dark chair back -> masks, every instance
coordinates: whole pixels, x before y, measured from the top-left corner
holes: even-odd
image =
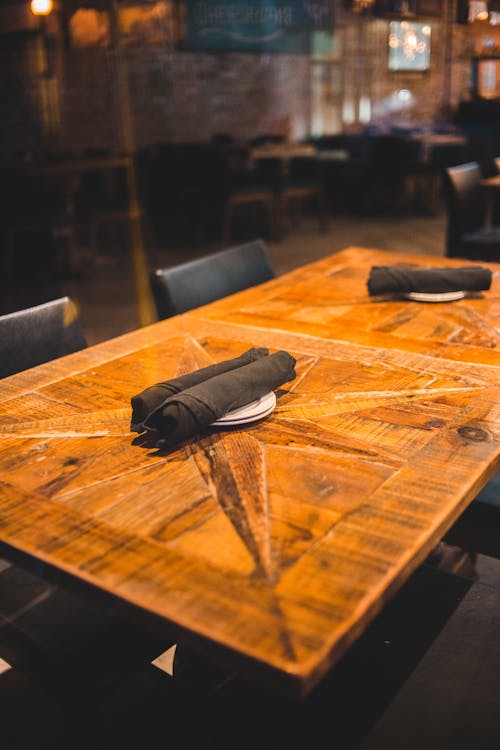
[[[46,303],[4,315],[0,317],[0,377],[3,378],[87,347],[86,339],[80,324],[75,304],[67,296]]]
[[[373,137],[370,148],[369,165],[374,171],[378,172],[381,179],[387,179],[392,180],[395,176],[398,180],[404,175],[409,166],[413,166],[416,156],[411,142],[401,136],[393,135],[378,135]]]
[[[447,241],[448,245],[456,243],[462,234],[480,229],[484,226],[486,214],[486,203],[484,193],[480,184],[482,177],[480,165],[476,162],[469,162],[455,166],[446,168],[444,174],[445,197],[447,213]]]
[[[274,278],[274,274],[265,243],[259,239],[168,268],[155,270],[150,274],[151,288],[159,319],[163,319],[201,306],[223,297]]]
[[[235,137],[227,133],[214,133],[210,139],[212,143],[221,146],[225,146],[232,145],[235,141]]]
[[[267,187],[277,192],[283,188],[285,176],[285,169],[284,160],[278,156],[257,157],[254,162],[254,173],[256,183]]]
[[[301,182],[319,183],[320,177],[320,168],[321,162],[314,156],[294,156],[289,159],[288,166],[288,182]]]
[[[248,141],[250,147],[254,148],[262,146],[269,144],[282,144],[286,142],[286,136],[282,134],[270,134],[265,133],[259,134]]]

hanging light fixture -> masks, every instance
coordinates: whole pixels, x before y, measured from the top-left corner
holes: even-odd
[[[40,16],[47,16],[52,12],[53,8],[53,0],[31,0],[30,9],[33,15]]]
[[[469,0],[468,7],[468,23],[481,22],[488,22],[492,25],[498,25],[500,22],[500,0]]]

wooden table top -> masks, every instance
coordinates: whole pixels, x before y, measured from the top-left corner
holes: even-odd
[[[457,266],[456,261],[351,248],[286,275],[179,317],[166,320],[3,380],[0,398],[0,540],[138,608],[174,630],[181,640],[275,689],[303,696],[317,684],[427,555],[498,467],[500,459],[500,387],[499,372],[500,266],[494,266],[493,288],[475,298],[444,304],[368,299],[365,282],[371,265],[401,262]],[[236,430],[213,430],[166,453],[141,445],[129,430],[131,396],[150,384],[238,354],[253,345],[288,350],[297,360],[297,378],[279,390],[276,410],[264,420]]]
[[[52,162],[34,163],[32,166],[32,171],[37,174],[45,174],[53,176],[63,176],[81,173],[91,171],[100,171],[110,169],[126,168],[132,164],[132,157],[124,155],[108,155],[110,156],[88,157],[78,157]]]
[[[301,156],[312,157],[317,155],[317,152],[314,146],[306,144],[270,144],[263,146],[252,148],[251,153],[251,158],[254,159],[276,157],[286,159]]]
[[[455,360],[500,365],[500,265],[480,263],[465,260],[392,253],[366,248],[349,248],[308,265],[303,266],[260,287],[242,292],[236,297],[226,298],[194,311],[188,315],[253,327],[286,330],[321,338],[345,341],[354,344],[401,350]],[[450,304],[425,304],[399,299],[369,298],[366,283],[372,265],[391,265],[458,267],[484,264],[495,270],[491,290],[480,295]]]

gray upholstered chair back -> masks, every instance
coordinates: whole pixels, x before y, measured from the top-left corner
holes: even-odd
[[[188,311],[247,288],[257,285],[275,277],[265,243],[259,239],[168,268],[158,269],[152,272],[150,276],[151,288],[159,319],[165,318]]]
[[[62,297],[36,306],[0,316],[0,377],[2,378],[80,350],[87,347],[86,339],[80,323],[76,306],[70,298]]]

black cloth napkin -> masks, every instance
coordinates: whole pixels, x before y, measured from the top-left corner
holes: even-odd
[[[490,289],[492,274],[488,268],[478,266],[451,268],[419,268],[399,266],[372,266],[367,283],[369,295],[405,294],[410,292],[433,293],[440,293],[458,291],[478,291]]]
[[[228,412],[250,403],[296,377],[295,368],[296,360],[287,352],[282,350],[268,356],[266,349],[252,349],[238,358],[219,363],[174,380],[152,386],[151,399],[147,389],[131,399],[133,411],[131,429],[138,432],[149,430],[155,431],[163,444],[173,444],[187,438],[208,426]],[[160,392],[164,395],[158,404]]]
[[[225,360],[170,380],[157,383],[131,398],[132,409],[131,431],[141,432],[145,429],[143,425],[145,419],[170,396],[192,387],[213,377],[243,366],[255,360],[268,355],[270,351],[266,348],[251,348],[238,357],[229,360]]]

